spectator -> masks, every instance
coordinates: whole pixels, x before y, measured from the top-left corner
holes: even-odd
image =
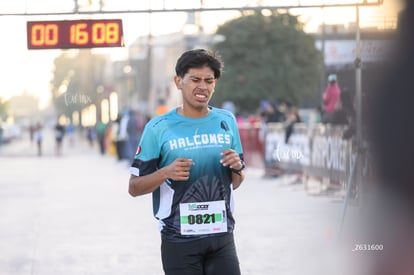
[[[111,139],[113,143],[114,143],[118,161],[121,161],[123,157],[122,153],[124,149],[125,141],[126,140],[120,139],[119,133],[120,129],[120,116],[118,116],[118,118],[114,121],[112,122],[111,127]]]
[[[284,113],[285,105],[283,102],[279,107],[276,102],[270,102],[266,101],[262,103],[262,106],[264,110],[264,114],[266,118],[266,123],[277,122],[284,122],[286,118],[285,114]]]
[[[103,155],[105,154],[106,150],[105,140],[106,134],[106,124],[101,121],[99,121],[96,126],[96,133],[99,146],[100,154]]]
[[[128,138],[129,140],[127,129],[129,118],[129,110],[124,110],[120,119],[118,135],[118,139],[120,147],[121,160],[129,160],[128,143]]]
[[[131,110],[129,113],[129,117],[126,128],[127,133],[128,137],[127,143],[128,153],[128,159],[132,162],[134,158],[138,145],[139,141],[141,137],[144,126],[144,122],[142,116],[138,113],[134,111]]]
[[[32,122],[29,126],[29,132],[30,142],[33,143],[34,139],[35,128],[36,128],[34,124],[33,126]]]
[[[62,144],[65,133],[65,127],[58,121],[56,125],[55,126],[55,133],[56,151],[56,155],[60,156],[62,152]]]
[[[340,95],[340,99],[337,105],[335,112],[333,114],[331,123],[335,125],[341,125],[346,126],[343,136],[344,139],[349,139],[355,135],[356,129],[356,114],[354,106],[354,98],[352,93],[345,89]]]
[[[1,123],[0,126],[0,147],[3,142],[3,140],[4,128],[3,130]],[[31,139],[32,141],[32,138]]]
[[[42,156],[42,149],[43,135],[42,128],[43,128],[40,122],[39,122],[35,125],[34,130],[34,139],[36,140],[37,146],[38,156]]]
[[[89,143],[90,146],[93,147],[94,142],[96,138],[96,131],[94,127],[88,127],[87,130],[87,139]]]
[[[297,123],[303,122],[296,107],[291,107],[289,111],[287,113],[287,118],[285,124],[285,143],[287,144],[289,141],[289,139],[292,134],[294,130],[294,125]]]
[[[323,97],[323,115],[322,122],[325,123],[331,123],[333,114],[335,111],[337,107],[338,102],[340,98],[340,92],[341,94],[340,88],[337,82],[337,76],[334,74],[330,74],[328,77],[328,83],[325,91]]]
[[[72,147],[74,145],[75,141],[74,142],[75,136],[74,138],[75,132],[75,127],[73,123],[71,122],[70,122],[66,129],[66,135],[69,141],[70,146]]]
[[[158,104],[156,108],[155,115],[155,116],[159,116],[166,113],[170,110],[168,106],[166,104],[164,99],[160,99],[158,102]]]

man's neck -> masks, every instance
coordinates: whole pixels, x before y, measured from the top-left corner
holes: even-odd
[[[208,107],[204,109],[197,110],[197,109],[186,108],[186,107],[182,105],[177,108],[178,115],[179,114],[185,117],[192,118],[201,118],[207,116],[211,111],[209,107]]]

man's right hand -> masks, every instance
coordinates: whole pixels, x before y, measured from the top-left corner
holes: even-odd
[[[194,163],[191,159],[185,158],[177,158],[176,160],[169,165],[165,167],[166,171],[166,174],[168,178],[176,181],[184,181],[189,179],[191,166],[195,164]]]

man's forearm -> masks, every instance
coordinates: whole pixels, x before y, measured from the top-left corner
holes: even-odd
[[[245,175],[244,171],[241,171],[239,176],[238,174],[232,172],[232,180],[233,190],[237,189],[241,184],[245,177]]]
[[[160,169],[149,175],[141,176],[139,176],[131,175],[129,182],[129,194],[132,196],[138,196],[146,194],[151,193],[154,191],[167,179],[165,171],[162,169]]]

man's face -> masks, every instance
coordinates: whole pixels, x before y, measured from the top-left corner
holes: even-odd
[[[182,91],[183,99],[183,107],[194,109],[192,110],[197,111],[203,110],[208,107],[208,103],[213,95],[215,86],[217,81],[214,77],[214,72],[209,66],[205,66],[200,68],[192,68],[185,74],[183,78],[177,76],[174,78],[177,88]]]

